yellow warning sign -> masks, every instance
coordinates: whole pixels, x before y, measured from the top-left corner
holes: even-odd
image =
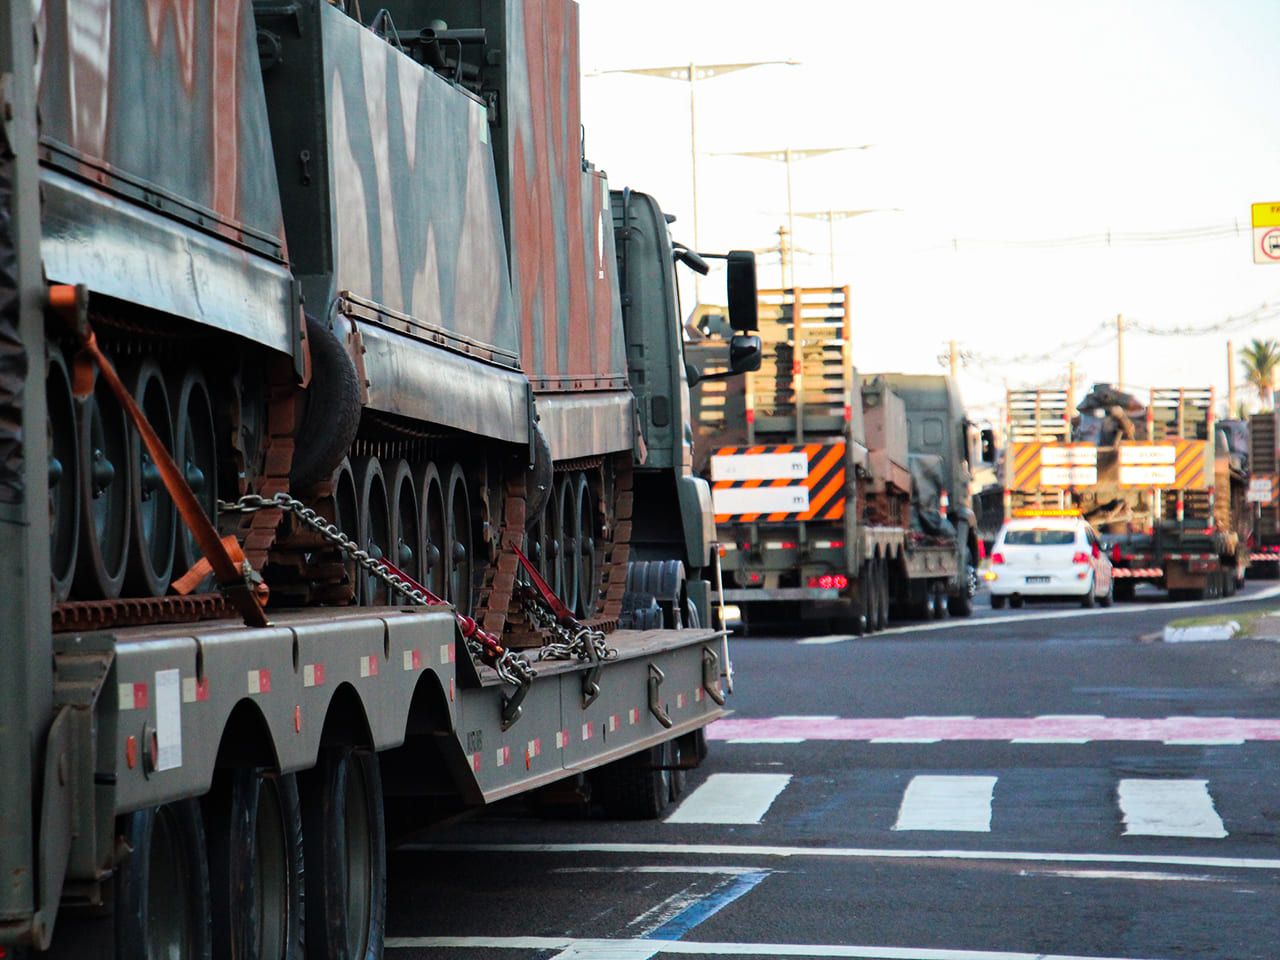
[[[1252,205],[1252,227],[1257,228],[1280,227],[1280,202],[1275,203],[1258,203]]]

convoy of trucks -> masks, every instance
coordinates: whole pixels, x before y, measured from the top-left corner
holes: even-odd
[[[704,725],[723,715],[731,680],[724,632],[710,629],[711,489],[692,470],[676,261],[705,271],[703,257],[672,242],[664,213],[647,195],[613,190],[580,152],[576,5],[568,0],[389,0],[369,22],[343,2],[54,0],[0,5],[0,754],[0,956],[377,958],[383,949],[388,838],[495,798],[540,792],[623,816],[657,816],[705,753]],[[727,258],[734,375],[759,361],[753,254]]]
[[[1247,499],[1249,480],[1238,448],[1215,416],[1212,389],[1152,389],[1147,405],[1107,384],[1099,384],[1072,410],[1065,391],[1039,389],[1008,392],[1008,430],[1005,468],[1006,516],[1064,512],[1078,513],[1088,520],[1112,560],[1116,600],[1133,599],[1136,584],[1149,583],[1182,600],[1233,595],[1249,564],[1253,509]]]
[[[981,552],[970,494],[970,458],[983,455],[980,438],[966,417],[955,383],[946,376],[889,374],[863,375],[855,368],[848,287],[762,290],[758,330],[765,351],[760,370],[738,378],[708,382],[706,375],[726,368],[730,345],[723,337],[732,328],[711,310],[694,320],[696,338],[686,345],[693,385],[695,469],[710,481],[725,581],[724,599],[738,607],[744,622],[793,614],[855,632],[883,630],[891,616],[923,617],[970,614]]]

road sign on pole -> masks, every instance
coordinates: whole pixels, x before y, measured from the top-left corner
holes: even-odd
[[[1253,249],[1254,262],[1259,264],[1272,263],[1280,263],[1280,203],[1260,203],[1252,205]]]

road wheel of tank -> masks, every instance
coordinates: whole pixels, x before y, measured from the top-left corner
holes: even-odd
[[[592,771],[592,796],[600,805],[606,816],[617,819],[655,819],[665,810],[671,799],[671,770],[673,751],[669,741],[611,763]]]
[[[678,560],[671,559],[663,561],[650,561],[646,569],[644,591],[656,597],[659,607],[663,610],[664,625],[669,629],[682,629],[685,625],[684,621],[686,592],[685,587],[685,572],[683,564]]]
[[[133,960],[169,960],[173,958],[208,960],[212,957],[212,911],[204,829],[198,802],[188,799],[138,811],[119,818],[118,827],[122,843],[130,851],[117,871],[115,914],[116,956]]]
[[[1009,606],[1014,609],[1021,609],[1024,605],[1024,598],[1020,596],[1014,595],[1009,597]]]
[[[51,587],[54,602],[61,602],[69,597],[76,567],[81,520],[80,510],[79,449],[74,400],[66,361],[60,350],[54,349],[50,354],[46,378],[48,469],[48,503],[50,530]]]
[[[449,587],[449,599],[460,614],[471,616],[473,600],[474,544],[470,500],[465,474],[461,466],[455,463],[451,467],[445,488],[446,496],[447,575]]]
[[[436,596],[443,599],[447,597],[447,572],[445,563],[447,544],[447,527],[443,487],[437,466],[430,462],[422,470],[418,480],[422,535],[419,548],[423,584]]]
[[[130,490],[132,519],[131,546],[126,583],[129,594],[156,597],[166,594],[173,572],[177,518],[176,508],[165,486],[158,467],[136,430],[130,430]],[[169,396],[162,370],[155,361],[148,359],[139,364],[130,376],[128,385],[132,396],[171,457],[174,453],[173,432]]]
[[[173,412],[174,460],[204,512],[216,525],[218,457],[210,394],[203,376],[193,367],[188,367],[183,373],[171,395],[176,397]],[[177,530],[175,550],[175,569],[180,576],[203,558],[203,553],[187,525],[182,522]],[[211,575],[205,582],[205,586],[212,583]]]
[[[392,523],[386,481],[380,462],[376,457],[361,457],[351,463],[358,497],[358,546],[375,560],[390,557]],[[366,606],[389,604],[389,589],[383,581],[362,568],[358,574],[358,595],[360,604]]]
[[[379,766],[376,754],[345,745],[323,748],[316,767],[299,776],[306,872],[306,937],[309,956],[335,960],[377,960],[382,957],[386,918],[386,831]]]
[[[577,562],[579,543],[578,514],[575,505],[575,491],[572,474],[565,474],[558,478],[555,485],[554,510],[557,545],[555,560],[558,588],[554,591],[566,606],[573,609],[578,593],[578,576],[579,566]]]
[[[594,615],[598,606],[600,573],[596,554],[599,520],[595,497],[585,474],[577,473],[573,482],[575,491],[574,500],[578,534],[576,557],[578,590],[575,611],[580,619],[587,619]]]
[[[300,960],[304,950],[304,883],[301,808],[295,776],[278,776],[252,767],[219,770],[205,805],[209,842],[209,867],[215,922],[213,933],[216,955],[241,960]]]
[[[1135,584],[1133,580],[1125,578],[1126,579],[1113,580],[1113,591],[1114,599],[1121,602],[1130,602],[1134,600],[1135,596]]]
[[[358,544],[360,535],[359,522],[359,498],[354,475],[350,462],[344,458],[332,476],[334,507],[333,525],[353,544]],[[360,582],[360,569],[351,554],[344,552],[342,558],[346,571],[347,583],[354,592]],[[359,603],[360,599],[357,592],[354,602]]]
[[[391,516],[391,560],[401,571],[419,583],[425,579],[421,567],[422,553],[420,547],[422,540],[421,513],[418,489],[411,467],[406,461],[401,460],[396,463],[389,486],[392,507]],[[392,603],[403,604],[410,603],[403,595],[397,594],[392,597]]]
[[[74,589],[77,597],[114,599],[120,595],[125,580],[132,524],[130,487],[129,434],[125,415],[104,379],[99,377],[92,393],[85,402],[80,427],[80,496],[82,507],[81,539]]]
[[[1006,604],[1006,597],[1002,595],[996,595],[992,594],[990,597],[990,605],[992,609],[999,610],[1004,608]]]

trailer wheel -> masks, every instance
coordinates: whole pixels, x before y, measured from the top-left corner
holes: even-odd
[[[131,851],[119,869],[115,911],[116,957],[134,960],[165,960],[175,957],[209,960],[212,955],[211,924],[212,915],[205,835],[199,805],[193,798],[144,809],[122,817],[119,822],[120,837]]]
[[[670,740],[599,768],[591,773],[593,799],[598,802],[607,817],[619,819],[656,819],[666,808],[672,797],[672,778],[675,750]]]
[[[300,960],[304,949],[304,883],[301,809],[296,779],[293,775],[275,776],[253,768],[237,768],[220,771],[206,805],[209,839],[209,864],[215,923],[213,936],[218,955],[246,960]]]
[[[378,960],[382,957],[386,915],[386,832],[378,757],[350,746],[337,746],[323,749],[317,766],[300,777],[306,874],[306,935],[309,955],[334,960]]]

